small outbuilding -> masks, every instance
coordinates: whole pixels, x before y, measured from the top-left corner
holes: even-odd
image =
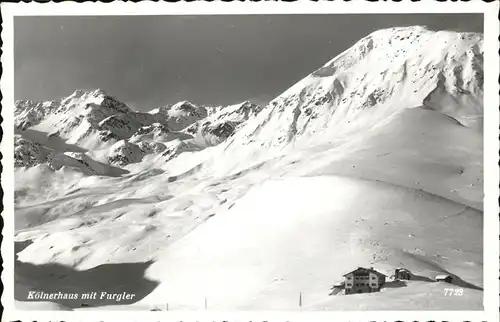
[[[344,282],[340,282],[335,284],[331,287],[331,291],[329,295],[335,295],[339,294],[343,289],[344,291],[345,286]]]
[[[345,283],[344,282],[340,282],[335,284],[334,284],[332,288],[343,288],[345,287]]]
[[[399,268],[395,270],[394,278],[397,280],[410,280],[412,275],[410,271],[407,269],[403,268]]]
[[[451,275],[439,275],[435,277],[435,279],[437,282],[441,282],[452,283],[453,279]]]

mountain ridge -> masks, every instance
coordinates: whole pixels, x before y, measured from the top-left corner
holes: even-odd
[[[132,111],[128,106],[101,89],[93,90],[76,90],[68,97],[56,100],[43,102],[29,101],[16,101],[15,116],[16,120],[16,166],[33,166],[37,164],[50,162],[46,155],[57,154],[57,148],[43,147],[53,141],[60,140],[88,151],[94,151],[101,161],[122,167],[132,163],[140,162],[144,156],[153,153],[165,157],[166,162],[186,150],[199,150],[207,146],[219,144],[233,134],[236,126],[244,122],[250,117],[249,110],[261,111],[259,106],[246,102],[229,106],[211,107],[199,106],[185,100],[172,105],[163,106],[147,112]],[[49,140],[44,140],[43,144],[33,141],[35,137],[20,139],[27,130],[34,130],[41,134],[46,133]],[[211,126],[205,125],[200,133],[189,131],[188,128],[201,124],[202,119],[215,124]],[[239,116],[237,111],[225,113],[226,108],[233,109],[238,106],[247,112]],[[168,153],[162,153],[166,149]],[[209,140],[204,138],[210,136]]]
[[[483,35],[476,33],[461,33],[446,31],[431,31],[421,26],[382,29],[363,38],[350,48],[332,59],[324,65],[295,84],[271,101],[261,114],[259,119],[238,134],[234,141],[244,145],[256,140],[261,145],[269,147],[286,145],[293,141],[305,141],[319,132],[332,136],[342,132],[350,132],[375,125],[379,121],[403,108],[410,108],[424,105],[452,117],[465,126],[482,129],[482,111]]]

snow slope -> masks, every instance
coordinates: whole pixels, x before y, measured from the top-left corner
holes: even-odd
[[[474,273],[481,264],[481,238],[473,237],[482,235],[481,213],[432,195],[388,184],[338,177],[291,178],[266,182],[253,188],[229,211],[220,213],[195,231],[167,249],[162,260],[153,265],[146,276],[163,282],[146,300],[158,306],[167,301],[171,306],[199,308],[205,295],[209,300],[211,309],[252,308],[278,309],[298,308],[299,291],[312,303],[327,299],[329,288],[353,267],[373,265],[389,276],[395,267],[404,266],[421,276],[432,276],[450,271],[474,283],[482,284],[482,279]],[[466,245],[455,243],[458,233],[467,241]]]
[[[216,112],[184,129],[184,132],[194,135],[197,143],[202,146],[212,146],[217,145],[226,140],[230,137],[250,119],[255,118],[263,108],[248,101],[242,103],[225,107],[220,107]]]
[[[15,104],[14,114],[15,116],[15,127],[23,130],[28,128],[39,123],[45,116],[51,114],[60,104],[60,100],[51,101],[43,102],[36,102],[29,100],[23,101],[16,101]]]
[[[460,33],[445,31],[434,32],[421,27],[407,27],[382,30],[372,33],[287,90],[271,102],[267,108],[252,125],[247,127],[234,138],[235,144],[247,144],[255,142],[265,146],[280,146],[293,142],[303,142],[307,145],[317,141],[319,137],[326,138],[367,129],[399,110],[423,105],[430,109],[436,110],[451,117],[464,126],[482,129],[483,47],[483,35],[470,33]]]
[[[171,107],[150,111],[150,115],[169,115],[191,125],[162,132],[161,125],[148,125],[117,144],[121,155],[145,154],[138,160],[129,160],[120,165],[127,173],[115,176],[96,176],[65,168],[54,172],[44,165],[16,169],[16,242],[33,242],[18,252],[17,300],[22,302],[29,287],[82,291],[92,288],[111,292],[114,285],[139,295],[136,301],[124,303],[97,301],[90,303],[91,308],[165,309],[166,302],[170,309],[275,309],[297,310],[406,309],[448,310],[482,308],[483,199],[482,94],[482,34],[429,31],[421,27],[387,29],[373,33],[283,93],[261,110],[242,103],[215,113],[209,109],[203,119],[196,120],[191,104],[183,103],[172,109],[180,113],[170,115]],[[332,286],[340,281],[342,275],[359,266],[372,266],[390,276],[396,267],[407,267],[419,278],[404,285],[390,281],[380,293],[352,295],[330,295]],[[195,138],[168,138],[173,133],[210,133],[210,126],[243,120],[219,145],[217,137],[202,146]],[[447,284],[432,282],[432,278],[442,273],[455,275],[455,287],[464,289],[463,297],[443,297]],[[110,149],[93,150],[84,144],[93,160],[107,160]],[[56,301],[63,308],[81,309],[82,301]],[[151,143],[157,146],[143,153]]]

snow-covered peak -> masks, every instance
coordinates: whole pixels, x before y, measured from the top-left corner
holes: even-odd
[[[202,118],[207,116],[207,111],[202,107],[196,105],[188,101],[182,101],[175,104],[169,109],[168,114],[172,117],[198,117]]]
[[[230,115],[234,117],[238,117],[241,121],[245,121],[257,115],[262,109],[262,107],[249,101],[244,101],[244,102],[237,104],[224,107],[215,112],[212,117],[217,118],[225,117]]]
[[[184,100],[174,104],[171,108],[171,110],[180,110],[188,112],[192,112],[192,111],[196,110],[197,106],[190,102],[186,100]]]
[[[172,105],[167,105],[156,108],[148,112],[148,114],[153,115],[157,121],[157,122],[166,123],[169,129],[173,131],[180,131],[186,128],[192,124],[208,116],[208,112],[206,107],[196,105],[186,100],[184,100]]]
[[[90,90],[92,91],[77,90],[71,95],[66,98],[62,101],[62,106],[65,110],[82,108],[86,109],[93,108],[107,109],[115,111],[121,113],[126,113],[132,110],[124,103],[118,100],[114,97],[108,94],[104,91],[100,89]]]
[[[102,95],[107,96],[108,94],[105,90],[98,88],[94,89],[77,89],[68,97],[71,97],[76,98],[86,96],[84,95],[98,96]]]
[[[163,115],[167,120],[167,124],[169,129],[173,131],[180,131],[184,129],[194,123],[208,116],[207,110],[204,107],[196,105],[188,101],[181,101],[171,106],[160,107],[154,114],[159,115]]]
[[[235,140],[240,143],[258,142],[260,146],[282,146],[291,142],[315,140],[320,136],[326,139],[338,135],[369,128],[391,115],[403,109],[421,106],[441,112],[455,119],[464,126],[478,128],[482,127],[483,89],[483,35],[475,33],[461,33],[449,31],[432,31],[420,26],[385,29],[374,32],[361,40],[291,87],[272,101],[256,120],[251,122],[240,132]]]
[[[15,125],[17,129],[23,130],[28,128],[39,123],[43,118],[52,113],[60,107],[61,101],[59,100],[46,101],[44,102],[28,100],[19,100],[15,102],[14,117],[15,115]]]
[[[62,139],[86,149],[94,149],[113,144],[117,140],[130,138],[140,127],[149,125],[158,120],[153,115],[133,111],[124,103],[100,89],[93,90],[77,90],[67,97],[61,100],[45,102],[30,103],[16,102],[16,123],[18,129],[25,130],[29,128],[46,133],[52,133],[57,132]]]
[[[246,101],[241,103],[224,107],[220,107],[207,117],[193,124],[184,130],[184,132],[194,135],[201,144],[210,146],[213,145],[217,145],[233,135],[245,122],[257,116],[263,108],[248,101]]]
[[[338,55],[328,62],[321,68],[313,73],[313,75],[326,72],[325,68],[341,68],[348,69],[365,60],[369,56],[369,58],[391,62],[407,58],[411,58],[412,54],[419,53],[420,57],[427,56],[434,58],[435,61],[442,61],[446,62],[448,55],[452,56],[460,52],[460,48],[467,47],[482,41],[484,35],[476,33],[462,33],[450,31],[432,31],[423,26],[411,26],[409,27],[398,27],[378,30],[363,38],[357,42],[350,48]],[[386,68],[387,62],[381,64]],[[446,52],[445,49],[451,49]]]
[[[116,164],[121,166],[136,162],[139,162],[142,158],[144,153],[136,144],[123,140],[121,140],[113,145],[110,150],[112,150],[108,159],[111,164]]]

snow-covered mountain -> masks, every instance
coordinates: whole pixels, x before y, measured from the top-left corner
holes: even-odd
[[[173,105],[168,105],[156,108],[148,112],[149,114],[154,115],[156,119],[160,120],[164,119],[164,122],[159,122],[166,124],[168,128],[174,131],[181,131],[195,122],[204,118],[208,116],[208,109],[204,106],[199,106],[192,103],[188,101],[181,101]]]
[[[377,31],[367,36],[311,74],[297,83],[273,100],[256,121],[239,133],[234,140],[242,144],[253,142],[267,146],[281,146],[288,143],[306,141],[310,138],[317,141],[319,136],[327,138],[344,133],[366,130],[394,113],[403,109],[422,106],[442,113],[454,119],[463,126],[482,129],[483,83],[483,38],[481,34],[441,31],[437,32],[419,26],[415,27],[395,28]]]
[[[418,26],[375,31],[297,83],[262,108],[247,102],[223,108],[198,107],[188,101],[139,114],[110,99],[106,105],[100,92],[78,93],[42,113],[36,103],[24,104],[20,116],[16,152],[16,242],[30,244],[17,253],[16,300],[25,301],[27,290],[44,288],[67,292],[94,288],[108,291],[109,270],[100,275],[101,269],[117,269],[112,285],[141,296],[126,304],[99,300],[83,303],[92,307],[128,305],[140,310],[173,310],[202,309],[204,305],[211,309],[358,310],[362,309],[425,310],[481,309],[483,292],[483,131],[483,35],[431,30]],[[389,276],[402,266],[420,278],[399,284],[392,281],[379,293],[330,296],[332,285],[340,282],[342,275],[359,266],[372,267]],[[41,163],[55,155],[71,158],[93,170],[107,166],[115,170],[114,176],[97,176],[65,166],[55,171]],[[443,289],[449,287],[464,288],[464,297],[444,297]],[[65,278],[55,279],[48,263],[63,265]],[[452,274],[453,285],[433,282],[435,275]],[[59,305],[80,310],[82,301],[58,301]],[[111,133],[108,141],[101,140],[101,132]]]
[[[207,110],[203,107],[197,106],[187,101],[182,101],[175,104],[169,108],[164,112],[161,108],[158,114],[162,114],[162,112],[166,115],[169,120],[168,124],[171,129],[175,131],[179,131],[184,129],[188,126],[195,122],[204,118],[208,115]]]
[[[103,162],[122,167],[132,163],[140,163],[145,155],[154,154],[164,156],[164,161],[170,160],[184,151],[200,150],[207,146],[219,144],[233,134],[237,127],[260,111],[260,107],[248,102],[226,107],[215,107],[199,106],[187,101],[182,101],[172,105],[163,106],[146,113],[133,111],[124,103],[109,95],[101,89],[91,91],[78,90],[68,97],[48,102],[16,101],[15,121],[18,138],[16,142],[16,166],[33,166],[37,164],[50,162],[49,154],[65,152],[52,145],[55,140],[78,147],[95,155]],[[34,131],[39,135],[30,135],[31,140],[40,140],[35,142],[21,138],[29,131]],[[203,130],[198,133],[192,129],[199,127]],[[194,135],[198,135],[195,141]]]
[[[217,111],[205,118],[194,123],[185,129],[184,132],[191,134],[200,142],[204,145],[210,146],[219,144],[233,135],[246,121],[255,118],[263,108],[248,101],[245,102],[238,104],[225,107],[220,107]]]
[[[198,107],[186,101],[177,103],[167,109],[161,108],[149,113],[136,112],[131,110],[127,105],[119,101],[102,90],[98,89],[94,91],[88,91],[78,90],[68,97],[61,100],[43,102],[21,101],[16,102],[16,110],[15,117],[18,130],[33,129],[60,137],[69,143],[77,145],[87,149],[96,150],[125,139],[129,139],[137,133],[141,134],[148,126],[162,126],[171,131],[178,131],[207,116],[206,109]]]
[[[15,124],[16,128],[23,130],[35,125],[39,123],[48,115],[55,111],[60,105],[60,100],[49,101],[43,102],[37,102],[29,100],[22,101],[15,101],[15,107],[14,111],[15,119]]]
[[[142,127],[136,131],[129,141],[132,142],[167,142],[175,139],[186,140],[191,139],[194,137],[183,132],[173,131],[166,125],[159,123],[154,123],[147,126]]]
[[[34,104],[28,104],[24,102],[15,102],[21,109],[25,106],[24,112],[16,114],[16,124],[19,124],[18,130],[24,130],[28,128],[59,137],[71,144],[77,145],[87,149],[96,149],[105,146],[108,142],[130,137],[144,123],[152,123],[153,119],[150,115],[149,120],[134,112],[123,103],[108,95],[102,90],[89,91],[77,90],[70,96],[57,101]],[[51,109],[45,109],[48,105]]]
[[[39,164],[47,162],[49,160],[50,150],[39,143],[33,142],[29,140],[24,138],[20,135],[15,135],[15,140],[14,161],[15,167],[30,167]]]

